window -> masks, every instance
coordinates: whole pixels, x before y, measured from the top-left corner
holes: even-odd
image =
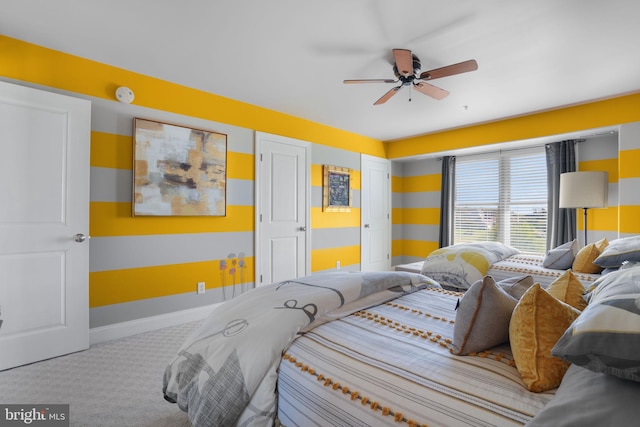
[[[482,240],[497,241],[507,244],[527,253],[546,253],[547,213],[547,172],[544,146],[533,149],[514,150],[497,154],[460,157],[456,158],[454,209],[454,243],[462,243]]]

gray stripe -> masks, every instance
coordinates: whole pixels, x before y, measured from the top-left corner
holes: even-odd
[[[90,200],[93,202],[132,202],[132,171],[128,170],[109,168],[91,167],[90,192]],[[231,206],[254,206],[254,181],[250,180],[236,179],[227,179],[227,204]]]
[[[322,207],[323,199],[323,187],[317,186],[311,186],[311,199],[312,207]],[[361,208],[361,190],[357,190],[353,189],[352,192],[352,201],[351,208]]]
[[[403,256],[396,256],[392,258],[392,264],[393,266],[412,263],[415,262],[422,261],[427,257],[420,257],[401,255]]]
[[[254,240],[252,230],[247,232],[175,234],[136,236],[98,237],[90,240],[90,271],[92,272],[165,265],[226,259],[230,253],[238,254],[242,252],[247,257],[254,257]]]
[[[392,240],[415,240],[433,242],[438,242],[439,230],[439,226],[437,225],[403,224],[405,225],[398,224],[392,225]]]
[[[312,144],[312,148],[311,163],[316,164],[324,165],[324,164],[341,167],[349,168],[360,172],[360,153],[327,146],[318,144]]]
[[[440,208],[440,199],[441,193],[438,191],[430,191],[428,192],[420,192],[398,193],[394,193],[394,196],[398,198],[401,204],[400,206],[406,208]],[[398,207],[394,203],[394,207]],[[395,197],[394,201],[398,200]]]
[[[247,283],[242,285],[235,285],[235,291],[229,286],[224,289],[220,288],[207,289],[204,294],[198,295],[194,292],[172,295],[98,307],[90,308],[90,328],[95,328],[103,326],[141,319],[147,317],[171,313],[182,310],[191,309],[218,303],[232,298],[233,295],[238,295],[254,287],[254,283]]]
[[[623,206],[640,205],[640,178],[621,178],[618,183],[618,192],[620,200],[612,200],[616,203],[611,204],[611,193],[609,199],[610,206],[616,206],[618,205]],[[612,184],[608,184],[610,193],[612,189]]]
[[[323,249],[340,247],[345,246],[352,246],[360,244],[360,227],[352,227],[348,228],[332,228],[312,229],[312,249]]]
[[[131,202],[132,198],[132,172],[130,170],[96,167],[91,167],[90,174],[91,174],[90,183],[90,200],[93,202]]]
[[[430,158],[432,159],[425,159],[414,161],[392,162],[398,166],[393,169],[393,175],[401,177],[410,177],[426,175],[441,174],[441,160]]]
[[[618,155],[618,134],[613,134],[611,135],[605,135],[589,138],[585,143],[578,143],[579,161],[602,160],[607,159],[617,159]]]
[[[92,122],[91,127],[94,131],[127,136],[133,136],[133,118],[137,117],[179,125],[223,133],[228,136],[228,151],[252,154],[254,153],[254,130],[202,119],[129,104],[123,104],[98,98],[91,98],[92,104]]]

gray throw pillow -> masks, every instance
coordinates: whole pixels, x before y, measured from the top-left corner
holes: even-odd
[[[457,310],[454,327],[453,354],[460,355],[465,355],[486,350],[509,340],[509,324],[512,313],[517,303],[517,299],[506,293],[494,280],[491,276],[487,276],[476,282],[464,293]]]
[[[607,274],[597,281],[588,305],[580,315],[565,332],[552,349],[553,355],[596,372],[601,372],[622,378],[640,382],[640,266]]]
[[[542,266],[545,268],[563,270],[570,269],[578,252],[578,243],[576,239],[572,241],[568,242],[550,250],[544,258]]]
[[[525,276],[518,276],[510,278],[504,279],[497,283],[503,290],[513,297],[519,300],[530,287],[534,285],[534,279],[530,274]]]

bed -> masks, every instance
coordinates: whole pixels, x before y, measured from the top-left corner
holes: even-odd
[[[497,281],[487,274],[463,293],[444,289],[430,277],[410,272],[340,272],[314,275],[257,288],[217,307],[199,329],[185,343],[165,371],[163,391],[166,400],[175,403],[188,414],[193,425],[291,426],[304,425],[512,426],[632,425],[640,416],[640,307],[640,267],[629,262],[628,252],[617,260],[619,270],[599,277],[586,297],[584,285],[569,270],[544,288],[527,276]]]
[[[336,321],[318,327],[297,339],[286,351],[280,367],[278,389],[278,419],[285,426],[333,425],[363,426],[398,425],[421,426],[522,426],[544,407],[554,395],[553,391],[533,393],[526,389],[514,364],[509,345],[503,345],[473,356],[456,356],[451,354],[456,305],[461,295],[454,292],[430,288],[401,297],[391,302],[360,311]]]

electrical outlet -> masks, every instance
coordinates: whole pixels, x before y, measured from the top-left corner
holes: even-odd
[[[197,294],[204,294],[205,292],[205,282],[198,282],[197,287]]]
[[[336,264],[336,269],[339,270],[340,268],[340,261],[337,261]]]

